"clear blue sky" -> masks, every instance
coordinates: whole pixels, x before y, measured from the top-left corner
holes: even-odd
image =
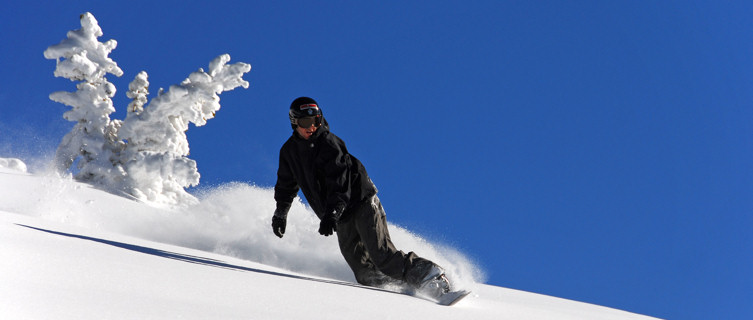
[[[113,118],[124,118],[127,85],[140,70],[149,72],[152,98],[160,88],[179,82],[220,54],[229,53],[233,61],[251,63],[250,88],[223,93],[222,108],[206,126],[188,130],[192,159],[197,160],[204,187],[236,180],[270,187],[275,183],[279,147],[291,133],[286,114],[291,99],[305,94],[318,100],[333,130],[365,165],[379,190],[390,221],[465,252],[487,271],[489,284],[558,296],[671,319],[753,319],[753,169],[753,2],[745,1],[456,1],[308,2],[272,1],[86,1],[38,3],[10,1],[0,11],[0,49],[2,77],[0,88],[0,157],[34,157],[51,152],[73,124],[61,118],[67,107],[48,100],[51,91],[75,91],[73,82],[53,77],[54,61],[44,59],[42,51],[63,39],[67,31],[79,28],[79,13],[93,12],[105,34],[100,40],[117,39],[118,47],[110,55],[125,72],[123,78],[108,77],[118,87]]]

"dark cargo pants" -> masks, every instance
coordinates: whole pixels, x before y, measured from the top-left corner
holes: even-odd
[[[419,257],[413,252],[406,254],[402,251],[396,249],[390,238],[384,210],[377,196],[375,196],[353,207],[347,219],[337,223],[337,235],[341,253],[352,270],[358,283],[371,286],[380,286],[392,281],[401,281],[416,286],[434,264],[430,261]]]

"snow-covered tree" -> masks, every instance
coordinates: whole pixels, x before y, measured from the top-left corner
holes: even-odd
[[[111,98],[115,95],[115,86],[104,78],[108,72],[120,77],[124,72],[107,56],[117,46],[114,39],[101,44],[97,39],[103,34],[95,18],[88,12],[81,16],[82,28],[68,33],[68,38],[46,50],[45,58],[58,60],[55,75],[79,82],[77,92],[55,92],[49,98],[74,108],[63,115],[66,119],[77,122],[72,131],[65,136],[57,151],[56,164],[63,171],[68,170],[77,159],[79,171],[75,178],[102,184],[108,188],[126,192],[143,201],[169,205],[194,203],[196,199],[185,191],[186,187],[198,185],[200,176],[195,161],[187,158],[189,147],[186,135],[189,123],[202,127],[220,109],[219,94],[240,87],[248,88],[249,83],[241,77],[252,69],[248,63],[228,64],[230,55],[221,55],[210,62],[208,74],[201,68],[179,84],[171,86],[165,93],[161,88],[159,95],[147,105],[149,84],[147,72],[141,71],[130,84],[127,96],[132,99],[125,120],[110,120],[109,115],[115,111]]]
[[[116,139],[119,121],[111,121],[109,115],[115,110],[111,99],[116,91],[115,86],[104,77],[109,73],[119,77],[124,73],[108,55],[117,45],[115,39],[102,43],[96,39],[104,34],[93,15],[86,13],[81,16],[81,28],[68,32],[67,38],[45,50],[44,55],[47,59],[55,59],[57,63],[54,75],[75,81],[79,81],[76,92],[55,92],[50,95],[51,100],[73,107],[63,114],[64,118],[77,124],[63,139],[56,153],[56,164],[62,170],[68,170],[78,159],[78,179],[111,184],[123,176],[122,169],[113,165],[111,160],[124,145]]]

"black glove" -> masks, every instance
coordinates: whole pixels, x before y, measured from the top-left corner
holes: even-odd
[[[337,218],[336,220],[335,213],[330,213],[323,216],[320,223],[319,233],[322,235],[327,236],[332,235],[336,230]]]
[[[272,219],[272,226],[274,234],[280,238],[282,238],[286,228],[286,218],[282,218],[275,215]]]

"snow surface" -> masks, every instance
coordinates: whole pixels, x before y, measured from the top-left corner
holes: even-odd
[[[451,308],[413,297],[355,285],[352,275],[339,254],[335,238],[318,236],[314,214],[299,201],[290,211],[288,231],[283,239],[277,239],[270,230],[269,221],[274,208],[272,189],[240,184],[232,184],[199,193],[200,204],[191,207],[173,210],[155,208],[134,200],[105,192],[65,177],[42,172],[30,174],[0,159],[0,319],[331,319],[336,318],[385,319],[423,318],[440,319],[652,319],[644,316],[594,305],[482,284],[483,275],[462,253],[445,246],[430,243],[400,227],[389,225],[397,248],[411,250],[436,261],[447,269],[448,275],[460,287],[472,290],[473,294]]]

